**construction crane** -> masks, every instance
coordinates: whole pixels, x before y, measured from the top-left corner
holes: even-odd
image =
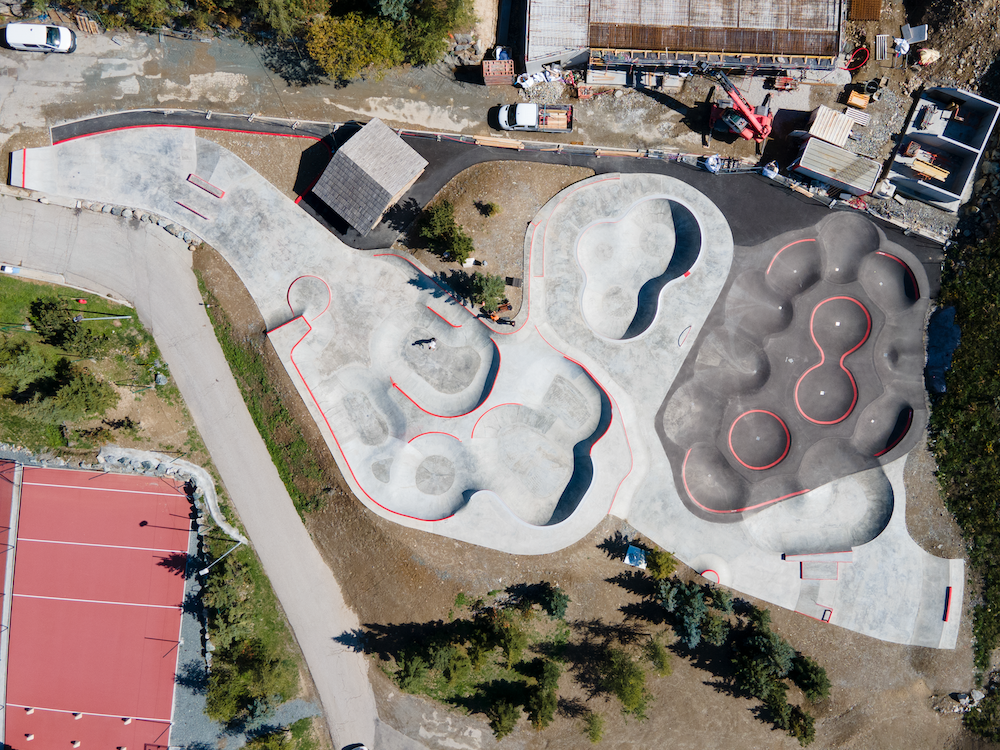
[[[705,61],[698,61],[697,73],[719,84],[730,97],[734,105],[733,107],[724,107],[713,102],[709,120],[709,134],[720,119],[729,130],[747,140],[751,140],[762,143],[771,133],[773,116],[769,110],[770,94],[766,96],[762,104],[755,109],[751,108],[738,89],[723,71],[710,67]]]

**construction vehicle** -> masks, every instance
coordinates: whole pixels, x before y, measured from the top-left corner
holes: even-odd
[[[733,133],[747,140],[752,140],[761,143],[769,136],[772,128],[773,115],[770,111],[770,93],[765,98],[761,105],[754,110],[746,101],[739,90],[722,70],[713,68],[703,61],[698,62],[697,73],[719,84],[730,97],[734,106],[725,107],[713,102],[709,120],[709,134],[720,120]]]

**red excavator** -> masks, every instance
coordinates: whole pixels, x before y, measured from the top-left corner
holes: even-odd
[[[753,110],[735,86],[722,70],[712,68],[705,61],[700,61],[697,66],[697,72],[722,86],[733,102],[734,107],[724,107],[713,102],[709,120],[709,136],[717,123],[721,120],[731,132],[747,140],[752,140],[761,143],[769,136],[772,128],[773,114],[769,111],[770,93],[766,96],[762,104]]]

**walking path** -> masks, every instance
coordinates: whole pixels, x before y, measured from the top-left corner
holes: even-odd
[[[4,259],[50,275],[49,280],[129,299],[157,341],[294,631],[316,685],[337,747],[357,742],[392,750],[411,750],[421,747],[378,721],[365,656],[339,644],[334,637],[359,627],[358,619],[345,604],[339,586],[307,534],[246,409],[201,302],[186,244],[155,227],[96,214],[6,197],[0,200],[0,221],[6,229]]]

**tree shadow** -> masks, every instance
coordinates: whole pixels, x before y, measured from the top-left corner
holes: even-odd
[[[204,610],[204,605],[199,594],[192,591],[187,593],[182,603],[181,608],[183,613],[191,616],[200,617]]]
[[[413,197],[405,197],[398,202],[392,205],[386,212],[382,219],[382,224],[394,231],[401,233],[408,230],[415,222],[419,216],[421,211],[421,207]]]
[[[299,46],[297,42],[290,42],[271,41],[264,44],[260,50],[260,59],[264,66],[281,77],[288,86],[298,88],[320,84],[328,80],[321,68],[305,53],[304,47]]]
[[[668,622],[667,613],[665,609],[654,599],[644,599],[646,600],[626,604],[620,607],[619,610],[627,620],[640,620],[655,625],[661,625]]]
[[[187,579],[191,578],[195,572],[194,558],[183,552],[172,552],[159,559],[156,566],[167,569],[175,575]]]
[[[204,663],[200,661],[187,661],[180,667],[175,676],[175,683],[179,686],[189,689],[200,695],[206,693],[208,684],[208,673]]]
[[[604,539],[596,548],[603,550],[610,559],[617,559],[624,560],[631,540],[620,531],[616,531],[613,535]]]
[[[332,638],[332,640],[347,647],[356,653],[368,653],[366,648],[367,636],[366,631],[361,628],[354,628]]]
[[[586,633],[588,637],[598,640],[606,647],[614,643],[625,645],[633,645],[646,635],[646,630],[636,623],[625,621],[618,623],[607,623],[598,619],[586,621],[576,621],[573,626]]]
[[[572,719],[585,717],[589,712],[583,701],[577,698],[565,698],[559,697],[557,707],[558,714],[563,717]]]
[[[657,590],[656,582],[650,577],[637,570],[623,571],[612,577],[605,579],[606,582],[616,585],[628,592],[646,598],[651,598],[656,596]]]

